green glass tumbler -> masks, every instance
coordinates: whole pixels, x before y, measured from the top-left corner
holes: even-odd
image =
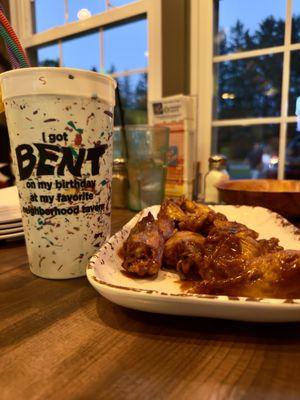
[[[169,142],[169,128],[160,126],[135,125],[137,126],[126,126],[126,138],[128,150],[128,175],[129,181],[128,204],[131,210],[137,211],[155,204],[161,204],[164,198],[166,174],[167,170],[167,157]]]

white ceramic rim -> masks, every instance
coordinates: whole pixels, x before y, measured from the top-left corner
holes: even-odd
[[[91,285],[96,289],[98,289],[105,294],[113,292],[117,295],[128,294],[134,298],[146,301],[149,298],[154,301],[160,301],[167,300],[176,303],[181,302],[191,304],[203,303],[204,302],[212,305],[216,303],[227,305],[234,307],[246,307],[246,305],[252,308],[252,306],[256,309],[260,307],[267,309],[277,308],[286,309],[288,308],[292,309],[300,306],[300,299],[289,299],[289,300],[281,298],[250,298],[239,296],[216,295],[194,294],[186,293],[176,294],[161,292],[154,289],[153,290],[129,288],[124,286],[113,285],[99,279],[90,264],[86,270],[86,276]]]

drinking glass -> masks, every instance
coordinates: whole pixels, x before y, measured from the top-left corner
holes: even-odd
[[[169,141],[169,128],[162,126],[157,126],[153,127],[145,125],[126,126],[126,138],[128,150],[128,172],[129,184],[128,203],[131,210],[137,211],[149,206],[161,203],[164,197],[166,172],[167,168],[167,156]]]

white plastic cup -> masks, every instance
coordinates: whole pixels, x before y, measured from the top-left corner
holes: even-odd
[[[85,268],[89,259],[110,234],[112,149],[113,109],[115,102],[115,81],[110,77],[93,72],[66,68],[28,68],[10,71],[0,75],[0,81],[7,120],[15,175],[19,194],[28,256],[31,271],[36,275],[46,278],[57,279],[73,278],[85,275]]]

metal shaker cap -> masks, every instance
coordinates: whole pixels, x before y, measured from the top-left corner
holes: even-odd
[[[126,164],[126,160],[123,158],[115,158],[113,161],[113,165],[124,165]]]
[[[123,158],[117,158],[113,160],[113,172],[122,174],[127,175],[127,164],[125,159]]]
[[[227,157],[224,155],[220,154],[216,154],[209,157],[209,165],[210,169],[215,168],[222,169],[226,168],[227,162]]]

